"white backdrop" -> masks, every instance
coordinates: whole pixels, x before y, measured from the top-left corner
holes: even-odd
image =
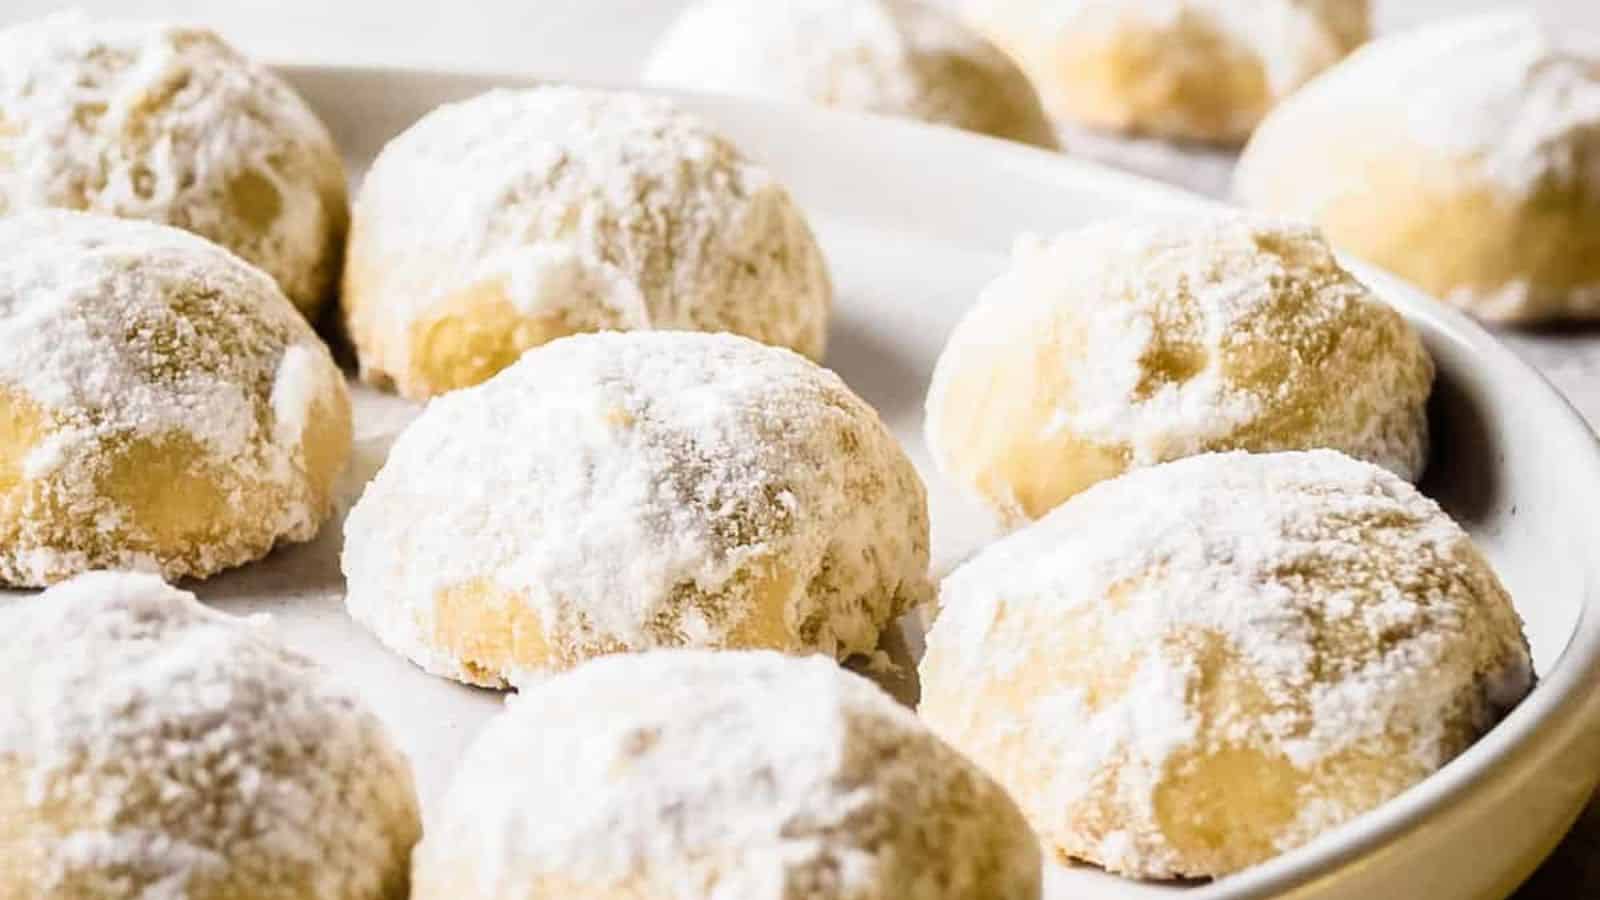
[[[212,25],[241,48],[273,61],[379,63],[433,66],[616,82],[630,80],[655,36],[683,3],[677,0],[290,0],[0,0],[0,25],[68,9],[80,9],[92,15],[170,19]],[[1536,5],[1600,28],[1600,0],[1541,0],[1519,4],[1493,0],[1374,0],[1381,28],[1391,28],[1447,14],[1510,5]]]

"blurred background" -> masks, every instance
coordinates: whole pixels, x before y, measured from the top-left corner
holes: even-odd
[[[102,17],[139,18],[203,23],[219,30],[236,46],[266,61],[358,65],[390,65],[526,75],[622,85],[636,80],[652,45],[689,0],[283,0],[79,0],[0,0],[0,25],[70,10]],[[1128,140],[1068,126],[1062,129],[1074,154],[1223,198],[1228,192],[1234,153],[1190,145],[1177,147],[1161,140]],[[1376,30],[1381,33],[1456,15],[1494,9],[1533,8],[1563,21],[1600,30],[1600,0],[1372,0]],[[929,0],[939,5],[958,8],[962,0]],[[1594,421],[1600,421],[1600,397],[1597,393]]]
[[[633,76],[654,38],[684,4],[681,0],[304,0],[81,0],[75,4],[51,0],[7,0],[0,4],[0,24],[76,8],[94,15],[189,20],[217,27],[240,48],[274,61],[382,63],[524,73],[603,81],[623,81]],[[1491,0],[1373,0],[1379,30],[1401,27],[1454,13],[1505,7],[1537,7],[1600,27],[1600,0],[1540,0],[1522,3]]]

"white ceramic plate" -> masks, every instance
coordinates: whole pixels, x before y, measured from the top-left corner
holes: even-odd
[[[1587,428],[1550,387],[1473,324],[1381,274],[1360,266],[1358,272],[1411,319],[1425,336],[1443,375],[1432,410],[1437,444],[1424,488],[1469,527],[1507,582],[1527,623],[1542,684],[1499,728],[1444,770],[1381,809],[1269,863],[1216,883],[1184,887],[1126,882],[1085,867],[1052,867],[1049,900],[1156,897],[1182,893],[1198,898],[1311,897],[1493,897],[1507,894],[1552,847],[1595,785],[1600,747],[1595,715],[1600,708],[1600,609],[1596,608],[1600,455]],[[773,169],[806,208],[824,246],[839,292],[829,363],[875,406],[906,443],[930,487],[937,568],[950,565],[985,539],[987,517],[965,504],[928,464],[921,437],[922,397],[944,336],[983,283],[999,270],[1016,234],[1048,233],[1123,212],[1191,210],[1204,201],[1159,185],[1027,148],[920,125],[800,108],[685,95],[683,99]],[[198,586],[203,598],[235,612],[271,611],[290,640],[358,687],[389,724],[414,763],[425,811],[433,806],[464,746],[499,706],[500,696],[429,677],[387,652],[345,617],[336,524],[316,541]],[[385,141],[435,105],[519,80],[400,71],[287,66],[285,73],[327,120],[358,174]],[[382,438],[411,413],[400,401],[360,391],[357,433]]]

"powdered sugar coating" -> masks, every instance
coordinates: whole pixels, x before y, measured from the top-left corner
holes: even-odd
[[[573,898],[703,897],[709,900],[969,900],[1037,900],[1041,871],[1037,842],[1005,792],[876,687],[823,658],[792,659],[769,653],[670,651],[600,659],[522,693],[472,746],[417,857],[417,900],[483,900],[537,896]]]
[[[821,357],[832,291],[819,250],[798,208],[770,175],[697,119],[663,100],[630,94],[550,86],[521,91],[497,91],[436,109],[386,146],[372,167],[357,203],[342,303],[365,378],[392,383],[405,396],[422,397],[480,382],[515,360],[526,349],[567,334],[608,329],[668,329],[730,331]]]
[[[1204,455],[1135,472],[1087,490],[1039,522],[989,547],[945,579],[922,667],[924,720],[1009,787],[1049,846],[1120,872],[1144,877],[1219,876],[1295,846],[1393,796],[1450,760],[1502,717],[1533,686],[1530,656],[1518,616],[1490,567],[1457,524],[1407,483],[1380,469],[1328,450],[1301,453]]]
[[[928,522],[923,486],[901,448],[874,412],[835,376],[791,352],[732,336],[673,331],[578,335],[544,345],[484,385],[436,399],[406,431],[347,520],[344,556],[349,611],[388,645],[433,673],[487,685],[519,684],[597,654],[668,646],[757,647],[843,656],[874,650],[884,626],[927,596]]]
[[[1473,157],[1486,175],[1511,189],[1530,192],[1547,180],[1560,184],[1600,185],[1600,36],[1546,22],[1531,12],[1472,18],[1457,24],[1421,30],[1401,49],[1391,47],[1362,57],[1367,70],[1362,78],[1382,81],[1392,90],[1405,89],[1410,136],[1454,155]]]
[[[1049,147],[1057,146],[1055,134],[1027,77],[1003,53],[948,12],[922,0],[795,0],[779,4],[757,0],[700,0],[688,7],[658,42],[643,70],[645,82],[694,90],[740,94],[914,118]]]
[[[1247,136],[1266,110],[1366,40],[1370,32],[1368,0],[992,0],[967,0],[964,7],[969,18],[1022,62],[1053,112],[1094,126],[1198,140],[1240,141]]]
[[[1452,302],[1488,318],[1510,322],[1600,314],[1600,205],[1600,35],[1560,25],[1527,11],[1468,17],[1377,41],[1296,97],[1266,121],[1241,160],[1236,185],[1241,200],[1255,207],[1318,221],[1335,239]]]
[[[1211,450],[1337,448],[1414,479],[1424,466],[1427,433],[1424,407],[1434,370],[1419,339],[1402,318],[1341,268],[1314,228],[1228,213],[1188,217],[1115,220],[1043,241],[1021,240],[1009,269],[990,284],[952,334],[935,368],[927,400],[927,440],[939,467],[1011,523],[1036,518],[1080,489],[1127,470]]]
[[[7,861],[0,896],[9,900],[80,900],[88,897],[151,900],[398,900],[406,895],[409,855],[421,829],[409,771],[372,714],[303,658],[277,646],[260,621],[241,620],[205,609],[190,595],[147,575],[91,572],[35,597],[0,605],[0,676],[11,689],[0,702],[0,857]]]
[[[168,25],[89,21],[77,16],[61,16],[0,29],[0,212],[41,207],[66,208],[174,225],[213,240],[267,271],[301,310],[311,317],[333,290],[348,216],[342,161],[326,129],[293,90],[272,72],[246,59],[209,31]]]
[[[172,576],[203,576],[265,554],[277,540],[308,540],[331,510],[330,486],[348,456],[350,410],[344,381],[328,352],[269,277],[220,248],[185,232],[153,224],[57,211],[34,211],[0,217],[0,397],[0,581],[36,587],[91,568],[137,568]]]

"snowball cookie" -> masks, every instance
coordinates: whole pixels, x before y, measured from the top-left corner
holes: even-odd
[[[263,556],[279,541],[308,541],[330,513],[332,488],[350,450],[350,406],[343,378],[324,346],[267,275],[207,241],[165,226],[61,211],[33,211],[0,218],[0,464],[0,583],[41,586],[93,568],[150,570],[168,577],[203,577]]]
[[[673,332],[633,332],[579,336],[552,342],[479,388],[435,400],[398,439],[387,462],[347,518],[344,557],[349,612],[393,648],[430,672],[485,686],[514,685],[601,654],[678,646],[770,649],[844,657],[876,649],[882,629],[928,596],[929,526],[924,487],[901,447],[873,410],[834,375],[791,352],[734,336]]]
[[[657,46],[643,73],[646,82],[694,90],[739,94],[915,118],[1051,148],[1056,146],[1055,132],[1026,76],[1008,57],[945,10],[918,0],[797,0],[778,4],[765,0],[701,0],[683,13]]]
[[[1368,0],[966,0],[968,17],[1023,64],[1054,114],[1095,127],[1172,138],[1231,143],[1243,140],[1271,106],[1365,41],[1370,34]]]
[[[421,829],[409,769],[377,720],[353,695],[331,684],[309,660],[282,649],[257,622],[213,612],[151,575],[97,572],[81,576],[36,597],[0,606],[0,683],[11,686],[0,713],[0,900],[304,900],[404,900],[409,857]]]
[[[1022,804],[1047,846],[1122,874],[1151,878],[1218,876],[1260,862],[1383,802],[1440,767],[1496,723],[1533,685],[1529,651],[1508,595],[1468,536],[1429,500],[1391,473],[1331,451],[1209,454],[1136,472],[1091,488],[1039,522],[991,546],[947,577],[921,669],[924,720],[998,778]]]
[[[1236,195],[1248,206],[1316,220],[1335,242],[1402,275],[1428,291],[1486,319],[1508,322],[1600,317],[1600,36],[1543,26],[1528,13],[1469,18],[1386,39],[1355,56],[1276,111],[1249,146],[1236,173]]]
[[[548,897],[566,900],[976,900],[1039,900],[1042,856],[1024,818],[1001,788],[873,684],[820,657],[796,659],[769,652],[711,652],[678,650],[598,659],[525,691],[472,744],[415,859],[415,900],[516,900]]]
[[[416,399],[479,383],[516,360],[526,349],[575,332],[648,329],[728,331],[822,357],[832,290],[819,249],[798,207],[773,177],[698,119],[657,98],[549,85],[525,91],[497,91],[435,110],[390,143],[376,160],[358,198],[342,302],[364,377]]]
[[[1413,479],[1424,466],[1432,362],[1407,322],[1342,269],[1314,229],[1231,213],[1214,216],[1113,221],[1063,235],[1047,243],[1022,241],[1008,270],[989,285],[953,333],[936,366],[927,401],[927,440],[939,468],[1012,525],[1034,519],[1091,484],[1134,468],[1213,450],[1339,449]]]
[[[213,240],[270,273],[297,307],[311,319],[335,288],[348,215],[342,160],[327,130],[298,95],[276,74],[244,57],[208,30],[161,25],[100,22],[60,16],[0,30],[0,214],[35,207],[68,208],[173,225]]]

